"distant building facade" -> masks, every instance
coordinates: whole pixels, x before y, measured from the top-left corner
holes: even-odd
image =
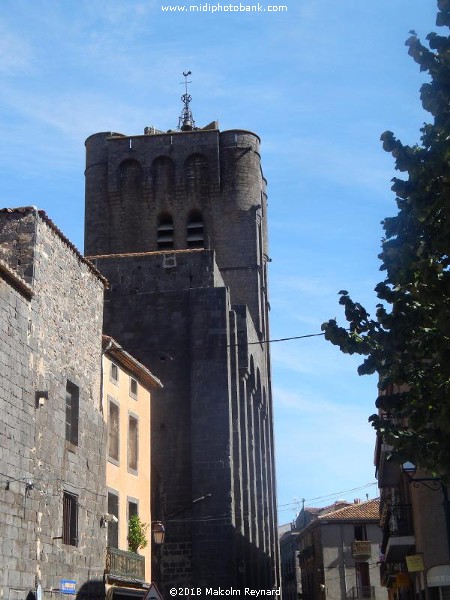
[[[298,539],[299,533],[295,528],[295,522],[279,527],[280,541],[281,588],[282,596],[283,600],[299,600],[301,593],[301,575],[298,557]]]
[[[43,598],[54,598],[56,594],[75,591],[78,598],[104,598],[103,576],[106,552],[106,535],[99,525],[106,508],[106,488],[105,465],[106,430],[100,408],[100,371],[104,278],[89,264],[43,212],[31,207],[0,210],[0,519],[0,597],[15,600],[41,591]]]
[[[372,599],[383,600],[387,598],[386,590],[380,586],[378,568],[381,539],[381,531],[379,525],[379,499],[365,502],[358,502],[333,510],[331,506],[316,514],[298,534],[298,556],[301,572],[302,600],[321,600],[326,597],[341,600]]]
[[[104,523],[107,529],[107,554],[105,580],[108,598],[135,598],[140,589],[144,595],[152,579],[151,570],[152,543],[151,486],[150,422],[151,398],[154,389],[163,387],[160,381],[110,337],[104,334],[102,372],[103,377],[102,396],[103,412],[107,425],[108,436],[106,452],[107,518]],[[128,539],[129,521],[132,516],[138,516],[146,528],[147,547],[130,554]]]
[[[152,405],[152,453],[154,485],[153,517],[166,523],[166,537],[158,570],[164,594],[172,586],[223,587],[269,589],[279,585],[279,557],[276,518],[274,454],[268,318],[269,311],[267,273],[268,256],[266,183],[261,170],[258,135],[244,130],[219,131],[216,122],[197,130],[186,122],[181,131],[164,133],[147,127],[143,135],[127,136],[116,133],[99,133],[87,138],[85,252],[111,284],[105,303],[105,330],[164,382],[164,395],[155,389]]]

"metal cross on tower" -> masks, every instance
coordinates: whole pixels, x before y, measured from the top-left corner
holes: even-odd
[[[179,119],[178,129],[182,131],[190,131],[195,129],[195,123],[192,114],[192,112],[189,105],[192,99],[191,95],[188,92],[188,83],[192,83],[189,81],[187,81],[187,77],[191,75],[191,71],[183,72],[183,74],[185,81],[180,83],[185,83],[185,92],[181,98],[184,105],[181,115]]]

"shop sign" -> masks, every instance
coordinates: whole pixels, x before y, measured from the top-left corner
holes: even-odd
[[[450,586],[450,565],[437,565],[429,569],[427,573],[427,583],[428,587]]]
[[[60,580],[60,592],[61,594],[70,595],[75,595],[77,590],[77,582],[72,580]]]
[[[408,572],[413,572],[422,571],[424,570],[423,555],[421,554],[414,554],[416,555],[406,556],[406,561]]]

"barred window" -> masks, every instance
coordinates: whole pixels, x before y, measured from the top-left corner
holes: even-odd
[[[67,492],[63,492],[63,532],[62,539],[64,544],[74,546],[78,546],[78,497]]]

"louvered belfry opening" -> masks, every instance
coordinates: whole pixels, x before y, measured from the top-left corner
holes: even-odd
[[[203,221],[201,213],[197,210],[192,210],[189,214],[187,225],[187,248],[204,248],[204,228]]]
[[[172,249],[174,245],[174,229],[173,220],[171,215],[167,213],[162,213],[158,219],[157,236],[157,241],[158,249]]]

